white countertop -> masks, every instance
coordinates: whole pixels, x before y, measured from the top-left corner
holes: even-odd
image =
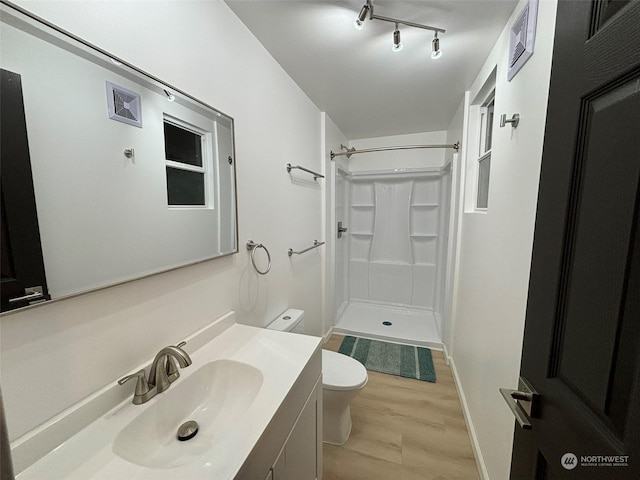
[[[118,433],[135,418],[162,398],[166,392],[158,395],[143,405],[133,405],[130,398],[99,418],[51,452],[20,473],[16,478],[20,480],[71,479],[83,480],[92,479],[110,480],[123,479],[194,479],[203,478],[221,480],[234,478],[267,427],[311,357],[320,349],[321,338],[280,332],[234,324],[190,355],[194,364],[181,370],[181,377],[172,384],[172,389],[203,365],[214,360],[227,359],[243,362],[260,370],[264,379],[261,387],[245,414],[234,424],[234,428],[225,433],[225,440],[203,453],[197,461],[172,468],[149,468],[128,462],[113,452],[113,443]]]

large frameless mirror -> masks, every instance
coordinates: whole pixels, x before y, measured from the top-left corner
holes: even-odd
[[[235,180],[234,119],[113,56],[31,16],[9,4],[2,3],[0,23],[0,65],[2,70],[1,111],[2,253],[2,312],[108,286],[238,251]]]

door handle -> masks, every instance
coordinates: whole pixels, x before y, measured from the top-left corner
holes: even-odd
[[[500,392],[516,419],[520,427],[527,430],[532,429],[531,418],[536,418],[539,407],[540,395],[525,378],[520,377],[519,384],[519,390],[503,388],[499,388]]]
[[[34,300],[45,297],[44,296],[43,290],[41,286],[35,287],[29,287],[25,288],[25,296],[16,297],[9,299],[9,303],[13,303],[18,302]]]
[[[343,233],[347,232],[348,228],[342,226],[342,221],[339,221],[337,227],[337,238],[341,238]]]

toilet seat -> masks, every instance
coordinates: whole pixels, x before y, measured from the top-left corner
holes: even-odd
[[[340,391],[360,389],[365,386],[368,380],[367,372],[364,366],[356,360],[348,356],[332,351],[322,350],[323,388],[329,390]]]

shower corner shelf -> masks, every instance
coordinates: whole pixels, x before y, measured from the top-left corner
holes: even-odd
[[[381,259],[379,260],[370,260],[369,262],[370,264],[381,265],[402,266],[411,266],[414,264],[411,262],[403,261],[399,260]]]
[[[350,232],[351,235],[362,236],[373,236],[373,233],[361,232]]]

